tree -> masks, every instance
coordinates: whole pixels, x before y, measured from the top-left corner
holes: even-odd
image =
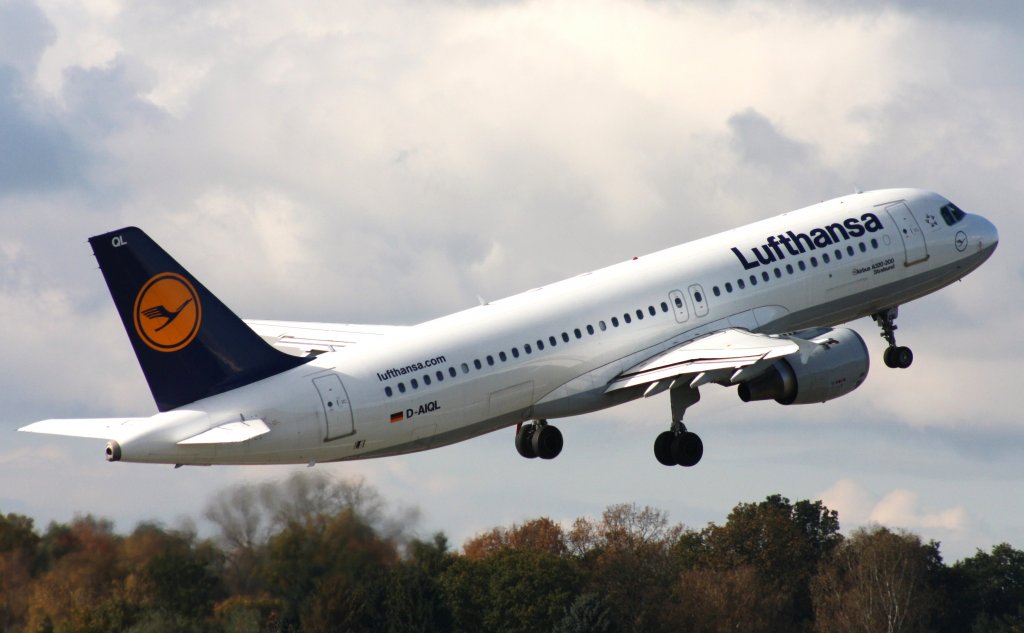
[[[37,548],[41,538],[35,533],[32,518],[11,513],[6,515],[0,514],[0,631],[10,631],[22,627],[27,614],[31,579],[38,565]]]
[[[505,548],[481,559],[457,558],[440,578],[452,616],[454,631],[489,631],[507,633],[523,633],[540,630],[552,630],[558,623],[578,593],[581,580],[579,569],[570,558],[531,548]]]
[[[692,562],[702,569],[724,571],[751,567],[759,574],[761,590],[775,594],[763,600],[764,608],[774,608],[774,612],[763,614],[763,618],[785,628],[804,626],[812,620],[814,613],[810,597],[810,581],[820,563],[842,540],[839,530],[838,514],[824,506],[820,501],[799,501],[794,504],[780,495],[773,495],[758,503],[739,503],[730,513],[724,526],[709,524],[701,533],[697,544],[693,536],[689,537],[690,552],[697,546],[699,553]]]
[[[754,567],[748,565],[727,569],[690,569],[682,571],[673,588],[672,600],[667,603],[663,616],[663,630],[684,630],[696,633],[757,633],[792,629],[792,623],[780,620],[779,614],[784,613],[785,596],[774,590]]]
[[[557,628],[555,629],[556,633],[612,633],[614,625],[611,619],[610,610],[601,596],[595,593],[585,593],[578,596],[567,609]]]
[[[954,564],[952,571],[960,581],[961,605],[965,614],[966,625],[972,625],[975,631],[1024,631],[1024,551],[1015,549],[1005,542],[993,547],[990,554],[979,550],[972,556]]]
[[[87,516],[78,518],[69,526],[50,525],[42,544],[56,557],[48,570],[33,583],[26,625],[27,630],[80,631],[105,631],[126,629],[137,619],[138,610],[125,595],[124,574],[119,565],[119,547],[121,538],[114,534],[110,522]]]
[[[463,547],[464,555],[472,559],[479,559],[496,553],[504,548],[532,549],[558,555],[566,554],[567,548],[563,531],[559,525],[547,517],[541,517],[507,529],[498,527],[477,536],[466,542]]]
[[[929,572],[935,562],[940,560],[936,543],[923,544],[919,537],[905,532],[896,532],[879,526],[858,530],[837,548],[829,562],[816,577],[812,585],[816,612],[816,629],[824,633],[868,632],[885,631],[889,633],[931,630],[930,615],[935,605],[935,593],[929,582]]]
[[[626,631],[649,631],[655,628],[661,616],[675,570],[671,553],[674,545],[683,532],[683,525],[670,525],[665,512],[646,506],[642,508],[634,504],[618,504],[607,507],[599,521],[582,518],[575,522],[567,538],[567,549],[580,559],[588,579],[586,590],[600,595],[607,606],[615,629]]]

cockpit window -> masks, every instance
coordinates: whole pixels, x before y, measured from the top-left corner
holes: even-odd
[[[967,215],[954,204],[950,203],[941,208],[940,212],[947,225],[951,226],[957,223]]]

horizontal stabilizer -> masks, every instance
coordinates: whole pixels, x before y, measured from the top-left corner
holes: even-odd
[[[800,345],[792,339],[759,334],[739,329],[727,329],[676,346],[645,361],[622,373],[609,384],[606,392],[652,383],[685,375],[711,374],[717,370],[732,370],[727,373],[768,360],[800,351]]]
[[[286,352],[295,351],[307,354],[312,353],[330,352],[359,343],[377,340],[409,328],[402,326],[347,324],[257,320],[247,319],[243,321],[261,337],[276,348]]]
[[[178,445],[205,444],[240,443],[267,433],[271,431],[261,419],[252,419],[248,420],[231,422],[213,428],[177,443]]]
[[[86,418],[84,419],[48,419],[19,428],[18,431],[25,432],[76,437],[116,440],[123,436],[130,425],[146,419],[147,418]]]

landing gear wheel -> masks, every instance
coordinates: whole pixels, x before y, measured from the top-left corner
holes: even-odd
[[[904,369],[909,367],[913,361],[913,352],[909,347],[901,346],[891,346],[886,349],[883,355],[884,364],[891,368],[899,368]]]
[[[687,467],[691,467],[695,465],[701,460],[703,453],[703,445],[702,441],[697,434],[687,431],[675,436],[672,442],[672,453],[676,463],[681,466]]]
[[[666,466],[673,466],[678,464],[672,452],[672,445],[676,435],[670,431],[666,431],[658,435],[654,443],[654,453],[658,462]]]
[[[538,457],[534,449],[532,440],[535,430],[535,424],[523,424],[517,432],[515,439],[515,446],[517,451],[522,457],[530,459]]]
[[[911,365],[913,361],[913,353],[909,347],[902,346],[896,348],[892,356],[898,368],[905,369]]]
[[[533,432],[531,442],[532,448],[535,454],[542,459],[552,459],[558,456],[562,449],[563,445],[563,439],[559,430],[555,427],[550,425],[545,424],[540,426]]]

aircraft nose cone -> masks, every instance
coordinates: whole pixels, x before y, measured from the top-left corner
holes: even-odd
[[[979,249],[990,253],[994,250],[998,243],[998,231],[994,224],[982,217],[978,217],[976,222],[975,233],[977,237]]]

